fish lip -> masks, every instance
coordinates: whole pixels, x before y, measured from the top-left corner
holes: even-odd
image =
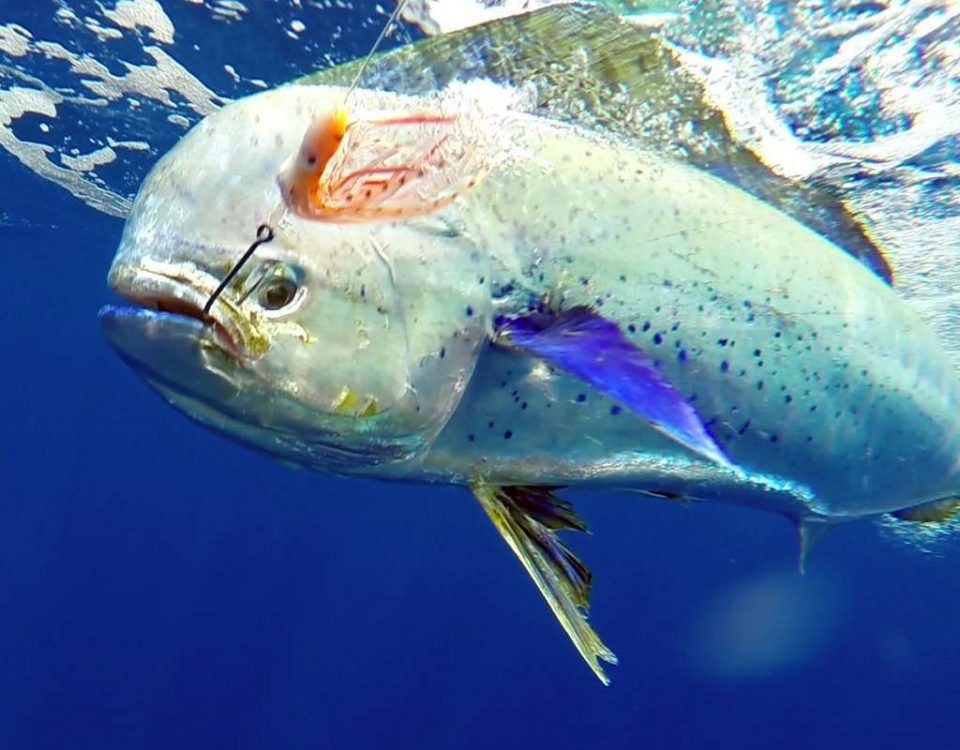
[[[149,267],[116,267],[111,270],[109,282],[114,292],[138,308],[152,310],[201,322],[209,334],[205,342],[216,346],[230,356],[239,360],[253,360],[261,353],[262,346],[251,346],[252,339],[260,342],[263,336],[257,336],[252,323],[240,320],[238,309],[221,295],[207,313],[205,308],[218,281],[208,274],[163,263],[149,263]]]

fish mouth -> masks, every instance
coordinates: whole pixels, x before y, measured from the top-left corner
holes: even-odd
[[[269,349],[269,339],[260,329],[254,316],[246,313],[225,294],[220,294],[207,311],[208,302],[219,285],[220,280],[194,266],[159,262],[142,259],[137,267],[115,266],[110,272],[109,283],[114,292],[138,308],[199,322],[204,328],[203,345],[216,347],[235,359],[249,361],[259,359]]]
[[[117,265],[110,271],[110,285],[116,293],[134,305],[105,305],[98,313],[102,333],[124,362],[168,402],[202,424],[280,458],[343,475],[362,468],[406,462],[421,452],[422,440],[404,433],[383,435],[355,429],[358,416],[332,412],[287,390],[256,364],[256,354],[267,349],[250,315],[240,315],[237,304],[221,295],[206,314],[203,310],[216,286],[212,277],[203,278],[191,267],[168,268],[161,271],[140,261],[136,267]],[[346,404],[350,393],[342,397]]]

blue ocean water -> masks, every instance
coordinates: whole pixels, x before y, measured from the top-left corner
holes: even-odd
[[[570,492],[594,534],[571,543],[596,573],[592,622],[621,659],[609,688],[602,687],[581,662],[534,589],[466,490],[333,479],[288,468],[200,428],[160,401],[115,355],[100,335],[95,312],[111,299],[104,278],[122,226],[1,154],[0,206],[4,269],[0,277],[3,347],[0,387],[3,487],[0,505],[0,748],[38,750],[48,748],[344,748],[678,748],[957,748],[960,732],[952,700],[957,695],[960,547],[947,543],[928,555],[896,541],[870,521],[839,529],[817,546],[802,577],[796,572],[796,532],[786,520],[753,510]],[[268,82],[289,77],[288,64],[251,52]]]

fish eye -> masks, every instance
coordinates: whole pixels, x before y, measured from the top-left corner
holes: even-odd
[[[281,277],[275,277],[265,281],[258,293],[258,301],[261,307],[267,310],[276,311],[288,306],[296,297],[298,289],[297,283],[292,279]]]

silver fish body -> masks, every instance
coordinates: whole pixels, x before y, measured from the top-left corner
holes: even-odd
[[[405,480],[455,483],[582,484],[700,499],[744,502],[802,517],[849,519],[956,495],[960,432],[956,412],[958,382],[938,343],[890,287],[830,242],[758,200],[698,170],[611,138],[514,112],[497,121],[517,154],[456,203],[428,220],[349,226],[302,220],[281,211],[276,176],[314,116],[342,101],[343,89],[294,85],[234,103],[201,124],[163,159],[142,187],[110,274],[118,292],[159,310],[198,308],[262,221],[272,221],[277,240],[259,250],[256,263],[213,310],[218,326],[186,329],[196,334],[194,362],[234,388],[229,399],[216,387],[205,397],[167,373],[175,359],[149,356],[149,346],[130,358],[173,401],[200,419],[264,449],[321,470]],[[644,418],[541,360],[489,344],[494,316],[523,313],[545,300],[556,306],[588,305],[619,325],[691,402],[737,469],[704,460],[650,427]],[[280,274],[293,278],[302,297],[278,312],[257,306],[257,288]],[[122,351],[143,319],[113,311],[107,332]],[[404,98],[361,90],[353,106],[374,109],[416,107]]]
[[[939,523],[960,509],[958,380],[940,343],[889,284],[893,268],[866,228],[830,192],[776,175],[734,137],[698,80],[664,40],[593,5],[549,8],[406,46],[372,61],[323,70],[293,85],[235,102],[199,124],[152,170],[137,196],[109,276],[112,287],[137,307],[107,307],[100,313],[104,332],[124,359],[167,400],[202,423],[291,463],[342,475],[466,485],[530,576],[580,653],[601,681],[608,682],[602,663],[617,661],[587,621],[592,574],[557,534],[587,528],[556,486],[596,487],[675,499],[740,503],[785,514],[799,526],[802,555],[822,532],[838,522],[889,512],[905,523]],[[383,124],[383,112],[413,114],[460,107],[444,147],[453,155],[459,140],[474,152],[444,161],[440,150],[426,152],[441,168],[480,165],[477,175],[450,173],[457,199],[394,172],[383,186],[371,185],[369,210],[385,200],[395,220],[316,221],[291,212],[281,189],[311,125],[329,117],[359,73],[371,85],[354,90],[346,106],[357,119]],[[398,143],[374,124],[349,163],[379,167],[385,149],[417,159],[420,140]],[[347,184],[336,196],[346,207],[365,203]],[[402,215],[409,200],[431,201],[428,210]],[[253,241],[268,237],[241,267],[236,263]],[[516,90],[497,89],[486,78],[514,83]]]

